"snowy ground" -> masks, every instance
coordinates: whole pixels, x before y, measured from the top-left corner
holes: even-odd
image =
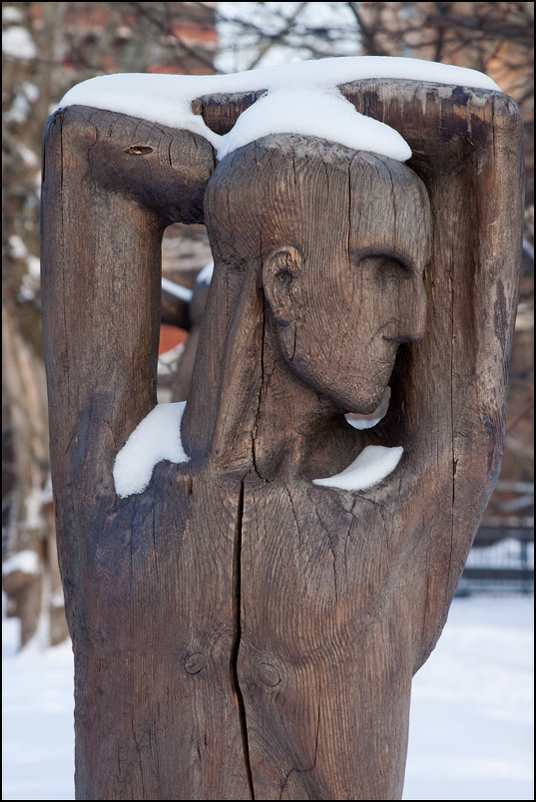
[[[433,654],[414,680],[409,749],[404,800],[534,800],[533,777],[533,596],[455,598],[444,632]],[[17,631],[15,621],[3,621],[3,800],[74,800],[72,702],[72,657],[70,646],[64,645],[40,654],[28,652],[16,655]]]

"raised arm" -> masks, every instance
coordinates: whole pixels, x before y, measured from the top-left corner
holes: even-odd
[[[163,229],[173,221],[198,222],[202,219],[202,192],[214,165],[213,148],[202,137],[115,113],[75,106],[59,111],[49,119],[45,133],[42,205],[42,301],[50,418],[50,445],[61,554],[64,558],[80,531],[73,510],[91,512],[99,498],[115,496],[111,469],[116,455],[133,429],[156,403],[156,369],[160,312],[160,248]]]
[[[423,180],[428,190],[432,212],[434,241],[432,261],[425,271],[427,318],[423,342],[401,347],[393,380],[391,438],[405,449],[403,485],[390,513],[403,530],[411,523],[415,536],[416,598],[424,599],[421,663],[439,635],[481,517],[496,480],[502,456],[508,364],[515,317],[522,233],[523,187],[523,146],[520,111],[512,99],[498,92],[399,83],[397,97],[389,86],[368,88],[365,81],[351,99],[401,132],[414,152],[408,164]]]

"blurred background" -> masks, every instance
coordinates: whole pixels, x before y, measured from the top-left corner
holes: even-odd
[[[20,643],[46,648],[68,638],[57,561],[48,456],[48,431],[40,313],[39,211],[40,203],[41,139],[45,122],[67,90],[82,80],[107,73],[142,72],[181,74],[216,74],[323,57],[365,55],[413,57],[473,68],[489,75],[521,106],[525,127],[526,177],[525,221],[520,298],[511,363],[504,460],[500,478],[483,520],[458,593],[533,592],[533,339],[534,259],[533,2],[387,2],[228,2],[10,2],[2,4],[3,206],[2,365],[2,571],[7,614],[20,621]],[[176,226],[167,229],[163,245],[163,275],[172,282],[163,289],[159,376],[159,400],[182,400],[187,397],[190,369],[208,281],[199,272],[210,263],[211,255],[203,226]]]

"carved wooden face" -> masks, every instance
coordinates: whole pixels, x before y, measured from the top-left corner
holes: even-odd
[[[367,181],[363,182],[363,169],[358,174],[332,175],[325,181],[299,245],[282,245],[274,249],[265,261],[263,272],[265,292],[277,322],[280,344],[289,365],[307,384],[345,410],[366,413],[373,411],[379,404],[390,378],[399,343],[419,341],[423,337],[426,300],[422,277],[430,249],[430,221],[427,194],[420,180],[403,165],[382,163],[380,167],[385,174],[379,177],[366,170]]]

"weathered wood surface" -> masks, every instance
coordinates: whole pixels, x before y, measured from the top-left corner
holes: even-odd
[[[135,426],[154,404],[159,307],[159,244],[163,226],[174,220],[201,222],[204,191],[215,164],[211,147],[199,137],[105,112],[73,107],[52,117],[46,134],[43,200],[43,307],[50,405],[51,449],[60,559],[75,657],[76,786],[78,799],[394,799],[402,796],[411,680],[436,643],[500,463],[507,364],[515,309],[521,236],[521,124],[516,105],[504,95],[401,81],[376,81],[344,87],[357,108],[399,129],[415,152],[409,166],[422,179],[430,199],[434,251],[425,272],[426,320],[418,285],[426,255],[426,220],[394,221],[395,210],[404,217],[403,189],[409,187],[414,211],[420,206],[418,184],[398,170],[390,201],[371,185],[374,235],[398,240],[387,274],[387,295],[401,297],[394,313],[400,345],[393,375],[391,413],[375,431],[358,432],[344,425],[341,411],[356,398],[370,409],[385,378],[348,361],[346,349],[356,337],[356,304],[383,313],[374,291],[375,249],[362,266],[368,279],[350,291],[334,323],[328,294],[295,280],[304,273],[292,248],[262,253],[259,230],[302,252],[317,243],[317,270],[323,257],[331,287],[346,280],[332,259],[354,236],[360,197],[349,173],[321,170],[295,179],[302,198],[302,222],[313,220],[308,241],[286,203],[293,193],[271,180],[262,191],[274,200],[269,214],[252,210],[242,229],[229,230],[227,222],[240,212],[231,192],[225,202],[225,171],[215,172],[206,199],[207,222],[217,261],[181,434],[192,462],[182,465],[159,464],[146,492],[122,500],[114,494],[113,459]],[[313,478],[336,474],[368,443],[405,447],[404,458],[394,473],[375,487],[355,493],[311,484]],[[231,119],[240,103],[219,98],[205,102],[204,119]],[[415,271],[405,280],[396,272],[399,259],[413,255]],[[366,353],[362,341],[354,355],[374,366],[383,343]],[[246,188],[248,165],[234,154],[237,184]],[[285,301],[284,287],[299,298],[294,306]],[[384,179],[399,168],[386,164]]]

